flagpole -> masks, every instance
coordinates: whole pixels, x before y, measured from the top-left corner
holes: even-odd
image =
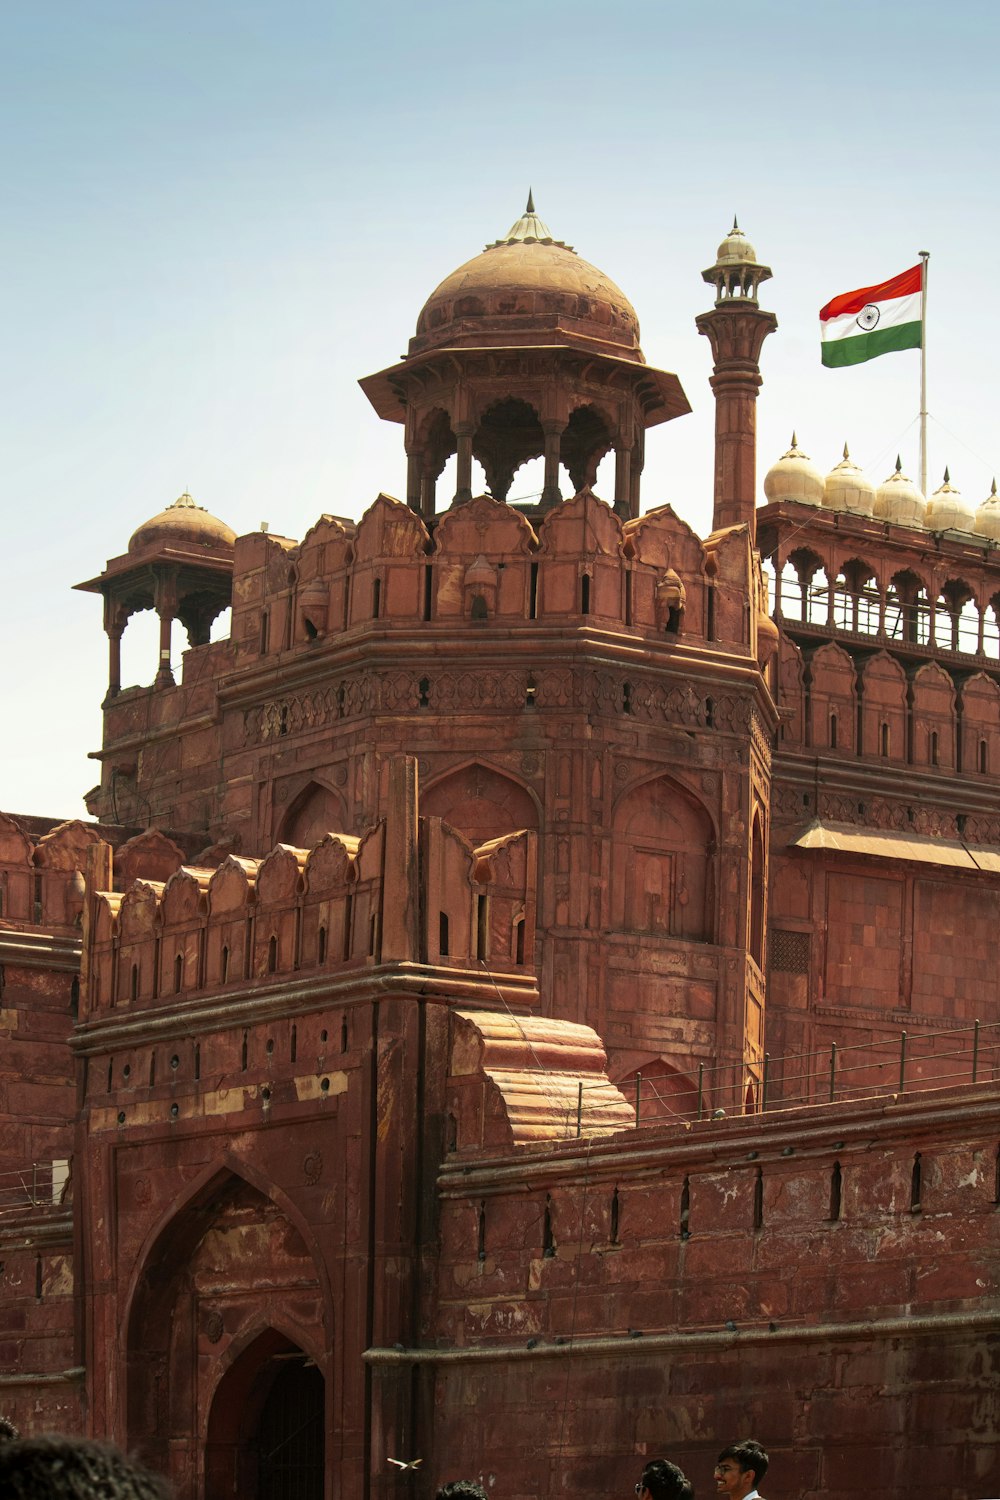
[[[920,458],[921,492],[927,498],[927,395],[926,372],[926,347],[927,341],[926,322],[929,252],[920,251],[921,269],[921,349],[920,372]]]

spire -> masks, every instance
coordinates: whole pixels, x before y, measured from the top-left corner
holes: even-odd
[[[797,448],[797,435],[795,430],[793,429],[791,440],[791,448],[793,449]]]
[[[845,441],[843,449],[843,461],[849,461],[850,458],[848,446],[848,443]]]
[[[944,484],[950,484],[950,477],[949,468],[950,467],[946,466],[944,472]]]
[[[561,241],[555,240],[549,228],[538,216],[534,205],[533,192],[530,187],[525,212],[511,228],[506,236],[486,246],[486,251],[506,245],[538,243],[564,249],[575,253],[570,246]]]
[[[902,471],[901,457],[898,453],[895,468],[895,472],[900,475]]]
[[[737,216],[734,212],[733,226],[731,232],[733,234],[740,234],[743,232],[739,229]]]

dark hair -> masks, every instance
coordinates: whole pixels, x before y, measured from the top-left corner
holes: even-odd
[[[724,1448],[718,1456],[718,1461],[728,1458],[734,1458],[739,1464],[742,1471],[753,1470],[756,1485],[761,1483],[768,1469],[768,1455],[759,1443],[751,1439],[744,1439],[731,1444]]]
[[[4,1416],[0,1416],[0,1442],[11,1441],[20,1438],[20,1431],[10,1419]]]
[[[113,1445],[85,1439],[50,1435],[0,1443],[0,1492],[6,1500],[169,1500],[169,1490],[164,1480],[128,1460]]]
[[[655,1459],[648,1462],[642,1471],[641,1482],[649,1491],[654,1500],[693,1500],[693,1488],[691,1483],[677,1466],[664,1459]]]
[[[456,1480],[443,1485],[437,1490],[436,1500],[488,1500],[485,1490],[477,1482],[470,1480]]]

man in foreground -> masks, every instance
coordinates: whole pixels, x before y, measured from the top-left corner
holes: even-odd
[[[762,1482],[768,1467],[768,1456],[759,1443],[750,1438],[729,1445],[719,1454],[714,1473],[717,1494],[729,1500],[755,1500],[759,1495],[758,1486]]]

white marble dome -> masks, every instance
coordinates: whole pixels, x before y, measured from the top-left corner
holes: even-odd
[[[876,493],[873,515],[892,524],[923,527],[927,501],[918,488],[902,471],[901,461],[897,456],[896,469],[879,487]]]
[[[769,502],[787,501],[815,506],[823,505],[825,489],[824,480],[821,472],[798,446],[796,436],[793,432],[791,447],[767,472],[763,481],[764,494]]]
[[[997,493],[996,481],[994,478],[990,495],[986,499],[977,509],[975,519],[975,526],[976,532],[994,541],[1000,541],[1000,497]]]
[[[838,512],[869,516],[873,515],[875,499],[875,486],[851,459],[845,442],[843,459],[826,477],[823,503],[826,508]]]
[[[938,532],[949,529],[970,532],[975,531],[976,517],[971,505],[950,482],[949,470],[945,468],[943,484],[928,498],[924,521],[927,530]]]

